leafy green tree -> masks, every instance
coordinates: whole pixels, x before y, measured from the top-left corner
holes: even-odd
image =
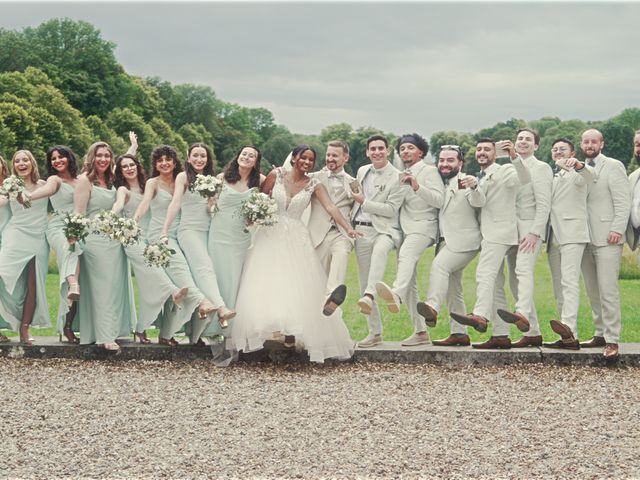
[[[210,132],[201,124],[186,123],[179,128],[178,132],[186,142],[190,145],[194,143],[204,143],[210,146],[213,146],[213,138]]]

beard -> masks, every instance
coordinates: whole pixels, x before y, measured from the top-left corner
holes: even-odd
[[[460,171],[459,169],[452,169],[448,174],[444,174],[442,171],[438,170],[439,173],[443,181],[446,180],[448,180],[456,176],[457,176]]]

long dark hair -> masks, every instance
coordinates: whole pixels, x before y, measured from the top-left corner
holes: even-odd
[[[172,159],[174,163],[173,180],[183,170],[176,151],[173,147],[166,145],[161,145],[155,149],[152,153],[151,163],[152,167],[151,178],[159,176],[160,172],[158,171],[156,166],[161,157],[165,156]]]
[[[66,158],[68,162],[68,172],[72,178],[76,178],[78,169],[77,161],[75,155],[72,150],[68,147],[63,145],[58,145],[48,149],[46,156],[46,162],[47,176],[57,175],[58,172],[53,168],[52,163],[52,156],[55,151],[62,157]]]
[[[196,179],[197,173],[189,161],[189,158],[193,149],[198,147],[203,148],[206,152],[207,158],[207,162],[202,172],[203,175],[214,175],[213,160],[213,156],[212,151],[209,146],[203,143],[193,143],[189,148],[187,152],[187,157],[185,161],[185,165],[184,169],[187,177],[187,183],[189,188],[192,186]]]
[[[307,144],[302,144],[297,146],[292,150],[291,155],[291,159],[290,161],[292,166],[294,165],[294,161],[296,157],[298,157],[303,153],[306,151],[310,151],[313,153],[314,157],[314,166],[317,159],[317,153],[314,148]]]
[[[123,186],[129,189],[129,185],[127,181],[124,177],[121,164],[123,160],[128,159],[132,160],[135,164],[137,168],[137,181],[142,193],[144,192],[146,181],[146,175],[144,171],[143,167],[136,157],[131,154],[124,154],[119,156],[116,160],[115,167],[115,174],[114,185],[117,189],[118,187]]]
[[[238,159],[242,151],[246,148],[251,148],[257,152],[256,162],[250,173],[248,185],[251,188],[260,186],[260,164],[262,155],[259,149],[252,145],[243,145],[237,152],[234,158],[228,163],[224,169],[224,179],[229,183],[237,183],[241,178],[239,168]]]

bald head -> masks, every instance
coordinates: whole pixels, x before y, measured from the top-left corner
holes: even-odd
[[[604,146],[604,139],[602,134],[599,130],[595,129],[589,129],[584,132],[581,137],[581,142],[580,146],[587,159],[592,159],[598,156],[601,152]]]

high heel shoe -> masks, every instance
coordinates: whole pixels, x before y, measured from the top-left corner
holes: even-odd
[[[62,336],[64,335],[66,339],[66,343],[77,344],[80,342],[80,338],[76,337],[72,327],[68,327],[66,325],[63,329],[63,334],[60,334],[59,335],[59,341],[62,342]]]
[[[218,309],[218,321],[221,328],[226,328],[229,326],[228,321],[232,319],[236,316],[236,312],[234,310],[230,309],[225,306],[223,306]]]
[[[218,308],[211,303],[210,301],[205,299],[200,304],[198,308],[198,314],[200,319],[202,320],[206,319],[207,316],[217,311]]]
[[[70,302],[78,301],[80,297],[80,294],[79,283],[76,282],[74,283],[69,282],[69,284],[67,296],[67,300]]]
[[[169,339],[164,338],[162,337],[158,337],[158,344],[162,345],[166,345],[172,347],[174,347],[178,345],[178,343],[173,337]]]
[[[134,332],[134,343],[137,337],[139,341],[140,344],[151,344],[151,340],[149,340],[146,334],[146,330],[141,332]]]
[[[20,343],[24,345],[30,346],[33,345],[34,340],[29,334],[29,324],[22,324],[19,329],[20,335]]]
[[[188,292],[188,287],[183,287],[176,291],[172,294],[172,300],[175,306],[179,309],[181,308],[181,304],[185,297],[187,296]]]

